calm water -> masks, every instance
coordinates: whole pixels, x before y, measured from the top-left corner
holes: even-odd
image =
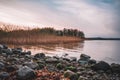
[[[34,54],[42,52],[46,53],[46,54],[51,56],[56,55],[61,56],[67,53],[68,54],[70,55],[68,56],[73,56],[79,58],[81,53],[84,53],[89,55],[94,59],[98,60],[102,60],[106,61],[110,63],[117,62],[115,63],[120,63],[120,41],[110,41],[106,40],[106,41],[101,40],[103,41],[98,40],[94,40],[92,41],[86,41],[78,43],[61,44],[53,45],[41,45],[29,46],[31,45],[27,46],[29,45],[19,46],[24,48],[23,49],[27,51],[28,50],[32,51],[32,54]],[[17,46],[10,45],[10,47],[15,47]]]

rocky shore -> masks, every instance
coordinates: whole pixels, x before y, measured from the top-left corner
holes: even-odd
[[[76,57],[67,57],[67,56],[69,53],[61,57],[55,56],[49,57],[51,56],[47,56],[43,53],[36,53],[35,55],[31,55],[31,51],[24,52],[22,49],[23,48],[16,48],[12,49],[5,45],[1,45],[0,43],[0,80],[120,80],[120,64],[114,64],[116,63],[110,64],[106,63],[108,62],[103,61],[99,61],[99,62],[94,59],[90,59],[92,58],[90,56],[85,54],[81,54],[79,60],[78,58],[78,61]]]

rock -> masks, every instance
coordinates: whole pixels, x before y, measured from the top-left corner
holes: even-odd
[[[2,44],[0,44],[0,49],[3,49],[4,48]]]
[[[31,55],[31,51],[26,51],[28,52],[21,52],[21,55]]]
[[[0,44],[0,49],[8,49],[8,46],[4,44]]]
[[[88,61],[91,57],[85,54],[81,54],[80,56],[80,60]]]
[[[64,57],[61,59],[68,61],[70,61],[70,58]]]
[[[37,55],[36,53],[34,57],[37,58],[45,58],[45,54],[43,53],[38,53]]]
[[[22,50],[21,52],[21,49],[12,49],[13,54],[21,54]]]
[[[9,73],[5,72],[1,72],[0,75],[0,80],[5,80],[10,76]]]
[[[86,61],[79,59],[78,62],[81,66],[82,65],[88,64],[88,61]]]
[[[5,66],[4,63],[0,62],[0,70],[4,69]]]
[[[38,63],[39,67],[39,69],[42,69],[46,66],[44,64]]]
[[[55,58],[48,58],[44,61],[46,61],[46,63],[59,63],[59,60]]]
[[[24,50],[21,48],[15,48],[19,51],[22,52]]]
[[[116,64],[115,63],[111,64],[111,66],[113,73],[117,73],[120,74],[120,64]]]
[[[59,63],[56,65],[56,68],[60,70],[64,69],[65,66],[63,64]]]
[[[9,49],[2,49],[2,53],[6,53],[8,55],[12,55],[13,52]]]
[[[92,59],[88,61],[88,64],[96,64],[96,60]]]
[[[69,70],[68,70],[64,72],[64,76],[65,78],[69,78],[71,80],[78,80],[78,75],[75,73]]]
[[[79,76],[78,80],[90,80],[88,78],[83,76]]]
[[[77,71],[77,68],[72,66],[68,66],[70,67],[67,67],[64,69],[69,70],[75,72]]]
[[[26,66],[24,66],[18,70],[17,73],[17,79],[20,80],[32,80],[35,76],[35,72],[30,68]]]
[[[75,57],[70,57],[70,61],[77,61],[77,58]]]
[[[17,68],[15,66],[11,65],[7,66],[5,68],[7,72],[13,72],[17,70]]]
[[[25,62],[24,65],[25,65],[32,69],[38,69],[39,67],[39,65],[37,63],[33,62]]]
[[[111,70],[111,66],[107,63],[103,61],[100,61],[100,62],[92,66],[91,68],[96,71],[101,70],[105,71],[110,70]]]

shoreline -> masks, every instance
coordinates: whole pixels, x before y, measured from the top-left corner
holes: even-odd
[[[120,80],[120,64],[112,63],[114,64],[108,64],[107,62],[103,61],[99,61],[99,62],[94,59],[90,59],[92,58],[90,56],[85,54],[81,54],[78,60],[77,59],[76,57],[68,57],[66,56],[70,54],[65,54],[65,55],[61,57],[55,56],[49,57],[51,56],[47,56],[43,53],[38,53],[34,55],[31,55],[31,51],[28,51],[24,52],[20,47],[12,49],[5,45],[0,45],[0,79],[5,80],[44,80],[42,79],[47,80],[114,80]]]

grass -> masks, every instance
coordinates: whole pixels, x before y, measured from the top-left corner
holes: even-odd
[[[75,29],[70,29],[56,30],[53,28],[48,27],[46,28],[39,28],[29,29],[31,28],[25,29],[14,29],[14,26],[13,25],[9,25],[9,26],[8,28],[6,24],[3,29],[3,25],[0,29],[0,43],[5,44],[18,44],[22,45],[22,44],[24,45],[29,44],[33,45],[31,44],[47,44],[62,43],[67,43],[74,42],[78,42],[83,40],[84,36],[83,32],[80,31]],[[78,34],[79,32],[79,36]]]

